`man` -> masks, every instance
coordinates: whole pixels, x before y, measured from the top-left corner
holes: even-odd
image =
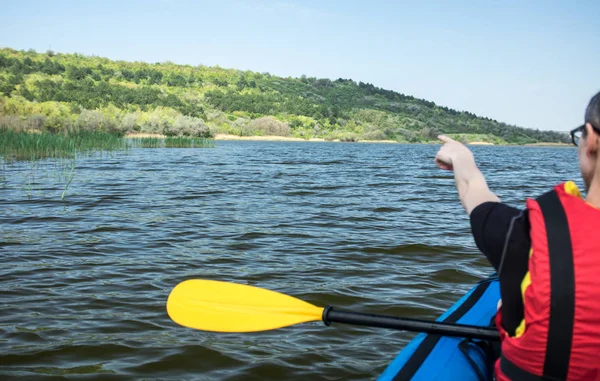
[[[482,174],[476,166],[472,153],[467,147],[445,136],[438,137],[444,143],[434,160],[441,169],[453,170],[460,201],[469,215],[475,242],[499,274],[502,301],[496,319],[496,324],[500,332],[502,353],[494,368],[497,380],[600,380],[600,92],[591,99],[585,112],[585,124],[571,131],[571,139],[578,148],[579,165],[587,196],[584,202],[574,182],[561,183],[537,199],[527,199],[525,211],[501,203],[498,197],[490,191]]]

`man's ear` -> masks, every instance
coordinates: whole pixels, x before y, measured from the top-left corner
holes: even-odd
[[[586,131],[587,135],[586,148],[586,154],[589,156],[593,156],[597,154],[600,147],[600,134],[594,129],[590,123],[586,123]]]

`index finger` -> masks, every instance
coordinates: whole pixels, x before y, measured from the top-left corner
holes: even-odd
[[[456,141],[448,136],[444,135],[440,135],[439,134],[438,139],[445,143],[456,142]]]

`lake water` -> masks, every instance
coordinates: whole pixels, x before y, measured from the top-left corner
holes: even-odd
[[[67,377],[71,379],[322,380],[366,380],[376,378],[414,334],[374,328],[307,323],[272,331],[244,334],[209,333],[180,327],[169,319],[165,307],[169,291],[182,280],[196,278],[245,283],[282,292],[321,306],[330,304],[355,311],[434,319],[492,269],[473,243],[468,219],[458,200],[452,174],[436,168],[432,160],[440,146],[392,144],[218,141],[214,149],[135,149],[128,153],[79,158],[63,200],[67,168],[59,168],[54,162],[5,164],[0,182],[0,377]],[[575,148],[507,147],[476,146],[472,148],[491,188],[508,204],[522,207],[527,196],[537,196],[559,182],[571,179],[581,186]]]

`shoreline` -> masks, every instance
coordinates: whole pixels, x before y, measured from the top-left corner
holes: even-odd
[[[338,139],[327,140],[323,138],[312,138],[308,139],[293,137],[277,136],[273,135],[255,136],[242,136],[227,134],[216,134],[214,140],[238,140],[261,141],[287,141],[310,142],[342,142]],[[399,142],[392,140],[361,140],[354,143],[383,143],[398,144]]]
[[[166,135],[150,133],[129,133],[124,135],[124,138],[155,138],[162,139],[166,138]]]
[[[292,137],[276,136],[271,135],[265,136],[242,136],[227,134],[216,134],[214,140],[235,140],[258,141],[279,141],[302,142],[342,142],[338,139],[330,140],[326,140],[322,138],[314,138],[308,139]],[[555,143],[549,142],[545,143],[543,142],[520,145],[512,144],[497,144],[489,142],[476,141],[467,143],[467,145],[496,146],[509,146],[532,147],[569,147],[573,145],[566,143]],[[432,142],[420,143],[400,142],[393,140],[360,140],[353,143],[375,143],[398,144],[441,144],[441,142],[433,141]]]
[[[321,138],[312,138],[308,139],[293,137],[277,136],[273,135],[257,136],[241,136],[229,134],[216,134],[213,139],[216,141],[218,140],[225,141],[259,141],[282,142],[342,142],[338,139],[328,140]],[[572,144],[564,143],[554,143],[550,142],[544,143],[543,142],[520,145],[512,144],[497,144],[489,142],[477,141],[467,143],[467,145],[478,146],[510,146],[533,147],[570,147]],[[392,140],[361,140],[352,143],[368,143],[391,144],[441,144],[441,142],[413,143],[405,142],[400,142]],[[132,134],[126,134],[124,138],[156,138],[163,139],[167,137],[161,134],[139,133]]]
[[[565,143],[552,143],[549,142],[545,143],[532,143],[526,144],[523,146],[538,147],[574,147],[574,145],[573,144]]]
[[[235,140],[258,141],[284,141],[307,142],[326,142],[326,140],[321,138],[314,138],[308,139],[292,137],[277,136],[273,135],[255,136],[241,136],[229,134],[216,134],[214,138],[216,140]]]
[[[470,142],[466,144],[469,145],[487,145],[492,146],[496,145],[495,143],[479,141],[473,141],[475,142]]]

